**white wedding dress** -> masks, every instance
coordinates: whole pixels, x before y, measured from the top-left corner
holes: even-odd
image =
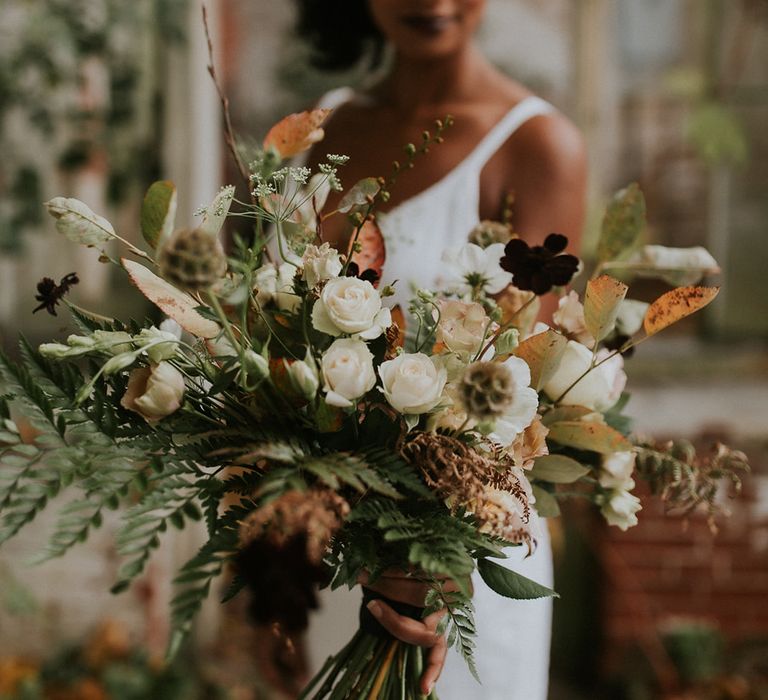
[[[444,249],[466,244],[468,235],[479,221],[479,191],[481,171],[490,158],[524,122],[554,109],[538,97],[528,97],[510,110],[489,132],[462,162],[433,185],[377,217],[386,241],[386,260],[382,285],[398,279],[395,296],[387,300],[406,309],[414,286],[436,289],[441,287],[441,256]],[[491,590],[475,574],[474,597],[478,635],[475,658],[482,685],[470,675],[465,662],[457,652],[451,650],[436,688],[440,700],[547,700],[552,603],[550,599],[515,601],[503,598]],[[321,599],[323,608],[311,621],[308,639],[311,660],[316,666],[349,639],[356,628],[360,595],[345,589],[324,593]],[[544,520],[538,526],[541,535],[535,553],[526,559],[527,547],[510,548],[504,565],[546,586],[552,587],[552,556],[548,529]],[[317,106],[333,108],[350,99],[353,91],[344,88],[327,93]]]

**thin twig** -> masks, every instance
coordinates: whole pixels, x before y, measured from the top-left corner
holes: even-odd
[[[214,83],[221,102],[225,129],[225,141],[232,155],[238,170],[241,176],[245,182],[249,192],[251,191],[251,185],[249,173],[238,153],[234,132],[231,121],[229,106],[229,101],[225,94],[216,74],[213,55],[213,48],[207,15],[207,9],[204,4],[202,7],[203,21],[209,57],[209,63],[207,67],[208,72]]]

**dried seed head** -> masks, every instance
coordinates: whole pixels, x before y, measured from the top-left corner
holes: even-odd
[[[158,259],[161,275],[173,284],[183,290],[194,292],[206,290],[223,277],[227,268],[226,256],[218,238],[198,228],[199,229],[182,229],[173,233],[160,249]]]
[[[463,404],[469,415],[481,421],[492,419],[504,414],[513,401],[515,385],[513,376],[505,366],[496,362],[481,362],[471,363],[466,369],[460,383],[460,396]]]
[[[306,537],[306,554],[309,561],[314,564],[322,562],[332,537],[341,526],[350,509],[349,504],[335,492],[327,489],[313,489],[308,491],[290,491],[253,512],[240,523],[240,545],[243,549],[256,540],[264,540],[278,548],[284,547],[289,541],[298,536]]]
[[[512,232],[509,226],[506,224],[489,220],[482,220],[470,233],[469,238],[469,242],[485,248],[495,243],[502,243],[506,244],[512,237]]]

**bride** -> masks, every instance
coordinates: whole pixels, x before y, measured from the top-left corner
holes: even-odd
[[[484,14],[486,0],[350,0],[344,3],[325,0],[299,0],[299,31],[311,44],[317,66],[329,69],[346,69],[367,58],[376,69],[386,53],[391,55],[391,67],[383,79],[363,93],[341,88],[325,95],[318,106],[334,108],[323,141],[309,154],[308,165],[315,166],[326,153],[342,153],[351,157],[342,174],[347,184],[373,174],[388,174],[392,161],[402,157],[402,145],[420,142],[423,130],[449,113],[455,121],[442,144],[432,149],[412,170],[401,175],[378,219],[388,247],[383,284],[397,280],[395,301],[405,308],[413,286],[438,288],[441,283],[441,256],[444,249],[466,243],[469,232],[483,219],[500,220],[506,196],[514,195],[512,227],[530,244],[540,244],[550,232],[561,232],[577,245],[584,218],[585,159],[581,135],[566,118],[519,83],[500,73],[480,53],[471,39]],[[435,636],[434,625],[403,618],[382,602],[371,611],[399,639],[432,648],[422,682],[424,693],[436,683],[440,700],[545,700],[547,696],[551,615],[551,600],[511,601],[498,597],[478,579],[473,582],[479,634],[476,658],[482,685],[476,684],[458,654],[446,654],[445,639]],[[507,565],[547,586],[552,584],[552,555],[546,525],[542,523],[537,550],[527,559],[521,547],[510,549]],[[424,591],[410,580],[396,576],[380,580],[376,588],[391,599],[423,601]],[[350,233],[344,217],[335,216],[323,223],[324,239],[344,250]],[[325,209],[332,212],[339,202],[331,196]]]

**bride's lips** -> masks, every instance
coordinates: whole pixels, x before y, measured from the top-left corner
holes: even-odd
[[[457,20],[457,17],[450,15],[407,15],[402,18],[401,22],[411,29],[423,35],[432,37],[437,36],[454,24]]]

